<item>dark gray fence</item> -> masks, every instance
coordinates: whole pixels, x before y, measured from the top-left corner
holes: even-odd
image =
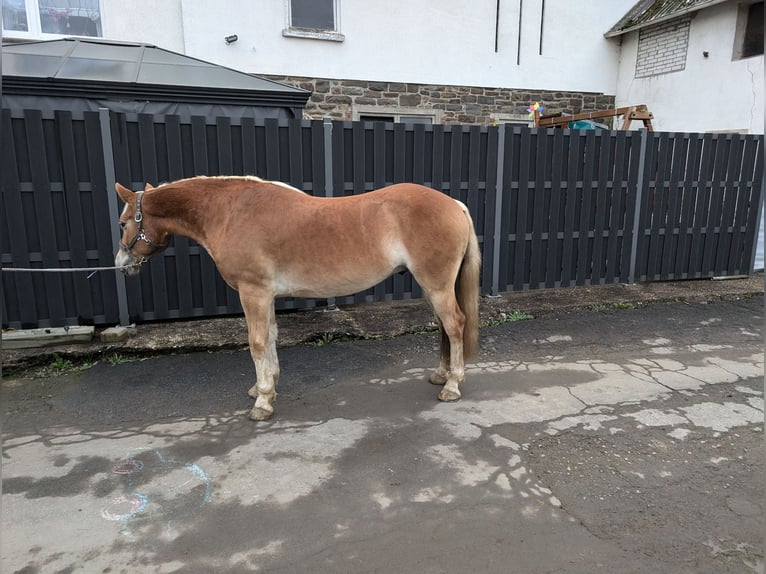
[[[0,230],[0,249],[3,267],[86,267],[111,265],[118,238],[116,223],[119,207],[113,188],[115,180],[140,190],[147,181],[154,184],[195,175],[251,174],[287,182],[315,196],[357,195],[395,182],[410,181],[428,185],[466,203],[472,212],[483,255],[482,292],[487,293],[564,286],[709,277],[752,273],[763,180],[762,136],[529,129],[525,127],[320,122],[116,114],[105,111],[80,114],[3,110],[1,178],[5,225]],[[177,237],[161,258],[156,256],[138,278],[125,279],[114,273],[3,273],[3,325],[15,328],[187,318],[241,313],[238,296],[222,281],[206,251],[189,239]],[[420,297],[419,287],[409,274],[397,275],[363,293],[336,299],[337,304]],[[280,309],[309,307],[325,301],[284,299],[277,302]]]

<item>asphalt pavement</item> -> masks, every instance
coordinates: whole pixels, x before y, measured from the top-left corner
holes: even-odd
[[[568,290],[556,304],[533,298],[482,302],[481,356],[468,368],[461,401],[441,404],[426,377],[437,363],[438,341],[422,308],[416,303],[364,307],[364,312],[306,313],[280,317],[282,371],[274,419],[263,424],[246,419],[252,400],[245,395],[254,378],[251,358],[236,339],[198,348],[200,332],[224,332],[237,319],[210,325],[140,326],[127,345],[82,351],[81,358],[99,357],[90,369],[36,378],[18,374],[3,379],[2,572],[109,572],[428,573],[763,572],[763,277],[759,289],[726,282],[676,286],[685,291],[657,296],[656,287]],[[154,328],[153,343],[139,353],[136,344]],[[385,314],[391,309],[407,316],[400,325]],[[45,350],[75,357],[70,349]]]

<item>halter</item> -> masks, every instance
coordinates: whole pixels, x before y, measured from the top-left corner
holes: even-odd
[[[158,244],[150,240],[144,231],[142,226],[143,218],[141,207],[142,202],[142,198],[144,191],[137,192],[136,209],[134,220],[137,224],[137,233],[129,243],[123,244],[128,252],[130,252],[134,245],[140,240],[144,241],[149,247],[155,250],[155,252],[167,247],[168,243]],[[139,265],[145,262],[149,257],[141,257],[138,263]]]

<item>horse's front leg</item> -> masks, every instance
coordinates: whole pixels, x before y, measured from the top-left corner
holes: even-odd
[[[247,392],[250,396],[256,399],[255,404],[250,413],[249,417],[253,420],[267,420],[273,415],[274,409],[272,404],[276,397],[276,386],[279,376],[279,367],[276,346],[277,332],[273,298],[270,294],[256,293],[241,293],[241,300],[247,321],[249,345],[256,372],[256,384]]]

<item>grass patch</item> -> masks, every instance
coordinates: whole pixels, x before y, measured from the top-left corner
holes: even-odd
[[[91,361],[80,361],[76,362],[54,353],[53,361],[49,364],[38,369],[34,374],[35,378],[42,378],[60,376],[71,374],[75,374],[89,369],[95,364]]]
[[[618,302],[613,304],[613,307],[617,309],[631,309],[635,308],[635,304],[630,302]]]
[[[136,360],[135,358],[125,356],[115,352],[105,357],[103,360],[113,366],[121,365],[121,364]]]
[[[513,322],[534,319],[534,316],[525,312],[516,310],[509,313],[502,312],[482,324],[481,327],[494,327],[503,325],[509,322]]]

